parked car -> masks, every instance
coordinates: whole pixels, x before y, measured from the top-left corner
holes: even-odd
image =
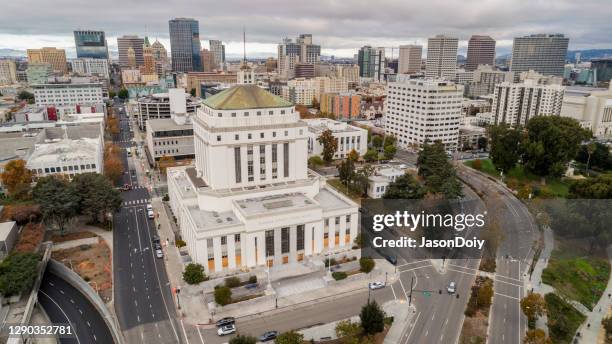
[[[147,204],[146,207],[147,211],[152,211],[153,209],[152,205],[151,204]]]
[[[224,317],[216,322],[216,326],[219,327],[221,327],[232,324],[235,324],[235,318],[233,317]]]
[[[265,342],[271,340],[276,339],[278,335],[278,332],[276,331],[267,331],[259,337],[259,341],[261,342]]]
[[[154,242],[153,245],[154,249],[157,250],[161,250],[161,247],[160,243],[156,242]]]
[[[236,329],[234,324],[229,324],[218,328],[217,332],[219,336],[222,336],[234,333],[236,332]]]
[[[456,291],[456,283],[454,282],[450,282],[449,286],[447,288],[447,292],[450,294],[454,294]]]
[[[160,243],[160,239],[158,235],[153,235],[152,240],[153,243],[158,243],[158,244]]]
[[[127,191],[131,189],[131,185],[126,183],[125,185],[124,183],[123,190],[126,191]]]
[[[394,256],[384,255],[384,257],[387,261],[393,265],[397,265],[397,258]]]
[[[379,281],[374,281],[376,282],[371,282],[368,284],[370,289],[373,290],[384,288],[384,283]]]
[[[154,212],[152,210],[148,210],[147,215],[147,216],[149,219],[153,219],[154,217]]]
[[[161,249],[156,249],[155,252],[156,257],[161,259],[162,258],[164,257],[163,252]]]

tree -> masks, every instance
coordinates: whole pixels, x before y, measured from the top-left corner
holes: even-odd
[[[115,183],[119,182],[121,177],[123,174],[123,164],[120,156],[121,148],[114,144],[106,144],[104,152],[104,174],[111,182]]]
[[[562,175],[565,171],[568,163],[575,157],[579,150],[581,142],[591,137],[591,132],[582,128],[577,120],[568,117],[550,116],[538,116],[530,119],[526,126],[527,134],[523,148],[523,158],[524,166],[532,173],[542,176],[552,176],[557,177]]]
[[[487,309],[490,307],[493,294],[493,289],[491,283],[486,280],[480,287],[477,294],[476,298],[479,310],[480,309]]]
[[[328,130],[323,131],[321,135],[316,139],[323,147],[322,157],[325,162],[331,162],[336,151],[338,147],[338,140],[333,135],[332,130],[326,129]]]
[[[24,101],[26,101],[31,104],[34,103],[35,98],[33,93],[23,90],[19,92],[17,96],[17,99]]]
[[[311,168],[323,165],[324,163],[323,159],[320,156],[316,155],[311,157],[308,159],[308,164]]]
[[[570,198],[593,199],[608,199],[612,198],[612,175],[607,174],[603,174],[595,177],[585,179],[575,180],[571,182],[569,189]]]
[[[506,173],[512,169],[517,164],[520,157],[520,143],[522,134],[520,130],[511,128],[505,124],[499,124],[488,128],[491,146],[490,149],[490,156],[493,163],[497,169]]]
[[[378,156],[378,152],[374,149],[368,149],[366,153],[363,155],[363,159],[367,162],[373,162],[377,160]]]
[[[353,175],[353,188],[362,194],[362,195],[367,194],[367,190],[369,183],[369,177],[373,175],[375,171],[374,167],[368,164],[366,164]]]
[[[520,303],[521,309],[525,315],[528,319],[528,323],[535,323],[537,318],[545,314],[546,310],[546,304],[544,299],[541,294],[534,293],[530,293],[522,299],[521,299]]]
[[[109,98],[112,99],[116,96],[116,93],[113,91],[109,90]],[[112,79],[111,80],[112,82]]]
[[[384,330],[384,319],[385,315],[379,305],[375,301],[371,301],[366,304],[362,308],[360,315],[361,325],[365,334],[369,335],[381,332]]]
[[[370,257],[361,257],[359,261],[360,267],[360,271],[367,273],[371,272],[374,269],[375,265],[375,261]]]
[[[488,141],[486,137],[482,136],[483,137],[479,137],[477,141],[477,148],[484,151],[487,149]]]
[[[419,175],[425,179],[425,184],[428,190],[433,193],[441,193],[447,198],[457,198],[462,196],[462,186],[457,177],[455,167],[449,162],[444,145],[440,140],[432,144],[424,144],[418,156],[417,162],[419,169]]]
[[[383,137],[382,137],[379,135],[374,135],[371,140],[372,146],[378,150],[378,149],[382,148],[383,144]]]
[[[320,105],[316,97],[313,97],[312,100],[311,105],[312,103],[312,108],[319,109]]]
[[[121,88],[118,93],[118,97],[124,100],[128,98],[129,97],[129,93],[127,89],[125,88]]]
[[[19,294],[27,290],[32,286],[37,275],[37,266],[39,259],[38,254],[32,253],[16,252],[8,255],[0,264],[0,294],[7,296]]]
[[[361,233],[358,233],[355,238],[353,242],[357,247],[361,248],[363,245],[363,237]]]
[[[190,91],[190,95],[193,97],[197,96],[196,95],[196,89],[194,88],[193,87]]]
[[[417,180],[409,173],[405,173],[405,174],[399,177],[393,182],[390,183],[384,195],[383,194],[383,198],[388,199],[422,199],[425,194],[425,190]]]
[[[477,159],[472,161],[472,168],[479,171],[482,169],[482,161],[479,159]]]
[[[526,335],[524,339],[524,344],[552,344],[552,340],[546,336],[546,334],[543,330],[539,329],[531,329],[526,332]]]
[[[172,156],[164,155],[159,159],[158,164],[161,174],[165,174],[166,172],[167,167],[172,166],[175,164],[175,158]]]
[[[296,332],[292,330],[292,331],[281,333],[275,340],[275,344],[301,344],[304,342],[304,338],[303,334]]]
[[[358,322],[353,322],[349,319],[350,320],[345,320],[338,322],[335,328],[335,332],[337,337],[341,340],[343,344],[360,344],[360,337],[362,330],[361,326]]]
[[[225,286],[219,286],[215,288],[214,293],[215,302],[220,305],[223,306],[228,304],[232,302],[232,294],[231,289]]]
[[[185,268],[183,272],[183,280],[187,283],[191,285],[198,284],[208,279],[204,272],[204,268],[201,264],[193,263],[189,263]],[[216,300],[216,293],[215,298]]]
[[[353,162],[357,162],[359,159],[359,153],[354,149],[352,149],[347,156],[347,159],[353,161]]]
[[[75,193],[78,197],[78,213],[91,216],[91,221],[95,223],[100,221],[100,219],[108,219],[106,215],[120,209],[122,203],[122,199],[120,193],[113,186],[107,178],[97,173],[85,173],[75,175],[71,183],[75,190]]]
[[[36,202],[40,204],[43,219],[49,226],[54,226],[63,234],[66,227],[71,220],[78,214],[79,198],[74,189],[66,180],[53,176],[49,176],[40,178],[37,183],[32,192],[33,197]]]
[[[393,145],[386,145],[384,148],[384,155],[385,159],[390,160],[394,157],[397,151],[396,147]]]
[[[237,335],[237,336],[230,339],[229,344],[256,344],[257,342],[257,338],[251,336],[245,335]]]
[[[17,160],[11,160],[5,165],[4,170],[1,175],[2,182],[11,196],[22,199],[28,196],[31,186],[32,178],[32,174],[30,170],[26,168],[26,161],[19,159]]]
[[[598,142],[594,142],[581,146],[575,159],[579,162],[586,164],[588,169],[589,167],[594,169],[603,171],[612,169],[612,157],[609,150],[607,146],[603,144]]]
[[[346,185],[349,185],[352,180],[355,173],[355,168],[354,161],[350,159],[346,159],[341,162],[337,167],[340,181]]]

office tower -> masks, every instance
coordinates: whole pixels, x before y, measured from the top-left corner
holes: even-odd
[[[128,47],[127,54],[127,67],[134,69],[137,67],[136,56],[135,51],[132,47]]]
[[[155,60],[153,56],[153,51],[147,36],[145,37],[143,47],[143,65],[139,67],[141,74],[156,74],[156,65]]]
[[[360,77],[373,79],[376,81],[384,81],[385,57],[385,51],[383,47],[374,48],[370,46],[363,46],[358,53],[358,59],[359,73]]]
[[[495,70],[489,65],[479,65],[473,73],[473,80],[465,85],[465,90],[464,95],[470,98],[474,98],[485,95],[493,94],[496,85],[505,81],[511,82],[514,80],[512,72],[507,72]]]
[[[49,63],[55,73],[67,74],[67,66],[65,50],[63,49],[57,49],[53,47],[46,47],[39,49],[27,49],[28,61],[30,63]]]
[[[221,67],[225,62],[225,45],[222,44],[222,41],[218,40],[209,40],[210,53],[211,52],[212,52],[214,57],[214,65],[213,69],[217,68],[217,69]]]
[[[401,45],[399,49],[398,74],[413,74],[418,72],[421,70],[422,56],[422,46],[418,45]]]
[[[295,77],[298,78],[313,78],[315,75],[315,71],[314,64],[304,63],[297,63],[295,66]]]
[[[157,39],[151,46],[154,60],[158,63],[166,63],[168,58],[167,51],[163,45]]]
[[[107,79],[109,78],[109,66],[108,59],[88,58],[78,58],[70,61],[72,68],[72,72],[78,75],[89,76],[98,76]]]
[[[106,39],[104,31],[82,30],[74,30],[74,37],[76,49],[77,58],[85,58],[108,59],[109,57]]]
[[[336,70],[336,77],[346,79],[347,82],[352,83],[358,83],[359,81],[359,67],[360,66],[351,64],[352,65],[337,65],[335,66]]]
[[[291,78],[295,76],[295,68],[297,63],[308,64],[317,64],[320,60],[320,45],[312,44],[312,35],[308,34],[303,34],[296,38],[295,42],[288,38],[283,39],[282,43],[278,45],[278,70],[279,74],[286,78]]]
[[[15,61],[7,59],[2,59],[4,60],[0,60],[0,85],[9,85],[17,83],[17,74]]]
[[[267,57],[265,64],[266,68],[266,72],[272,72],[276,70],[277,68],[277,60],[271,57],[269,57],[268,59]]]
[[[202,71],[205,72],[211,72],[216,69],[215,56],[214,52],[210,51],[206,49],[202,49],[200,53],[202,65]]]
[[[475,71],[479,65],[487,65],[494,66],[496,41],[489,36],[477,35],[472,35],[469,40],[468,44],[467,57],[465,68],[468,71]]]
[[[425,74],[427,78],[443,78],[451,81],[455,76],[455,72],[457,65],[457,58],[458,38],[450,37],[443,35],[437,35],[434,37],[428,39],[426,70]]]
[[[463,86],[442,80],[414,79],[405,79],[400,82],[390,82],[387,88],[387,109],[385,125],[385,133],[397,137],[399,147],[411,148],[440,140],[449,152],[457,149],[462,111]],[[428,94],[424,98],[423,94]]]
[[[512,126],[524,126],[532,118],[536,116],[543,116],[560,115],[563,102],[564,92],[564,87],[558,84],[539,84],[537,79],[527,79],[521,83],[504,82],[495,86],[494,95],[492,106],[492,112],[494,120],[494,124],[506,123]]]
[[[596,59],[591,59],[591,66],[594,72],[594,80],[595,84],[602,82],[610,82],[612,79],[612,58],[600,58]]]
[[[143,51],[144,39],[140,37],[133,35],[125,35],[122,37],[117,38],[118,49],[119,59],[119,63],[121,67],[127,67],[129,66],[132,68],[143,65],[144,63]],[[130,64],[128,52],[130,48],[134,51],[135,66],[130,66]]]
[[[53,73],[53,67],[48,63],[29,63],[26,72],[26,76],[28,84],[32,85],[33,84],[42,84],[46,83]]]
[[[200,55],[201,48],[199,34],[199,22],[191,18],[176,18],[169,21],[169,27],[171,51],[172,69],[176,72],[202,71],[202,67]]]
[[[522,37],[516,37],[514,40],[510,70],[515,72],[515,78],[522,72],[533,70],[541,74],[563,76],[565,63],[569,40],[562,34],[535,34]]]

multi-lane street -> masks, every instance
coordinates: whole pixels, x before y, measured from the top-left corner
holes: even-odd
[[[136,173],[136,162],[123,150],[122,157],[125,172],[121,185],[129,185],[131,190],[122,192],[123,204],[120,210],[115,214],[113,223],[114,227],[114,279],[115,283],[114,296],[115,310],[127,343],[182,343],[183,339],[176,322],[175,308],[163,260],[156,257],[152,245],[152,240],[156,232],[154,221],[148,217],[146,206],[150,201],[149,191],[143,186]],[[117,103],[114,112],[120,115],[120,134],[114,140],[122,148],[132,147],[128,119]]]

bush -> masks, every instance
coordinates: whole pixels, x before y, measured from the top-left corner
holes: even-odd
[[[375,265],[375,261],[370,257],[362,257],[359,262],[360,266],[360,271],[367,273],[371,272],[374,269]]]
[[[254,284],[257,283],[257,276],[255,275],[251,275],[248,280],[249,285],[250,284]]]
[[[180,239],[176,240],[176,246],[177,248],[181,248],[185,246],[186,246],[186,242],[184,241],[185,240]]]
[[[316,155],[318,156],[313,156],[308,159],[308,166],[313,167],[320,166],[324,164],[324,163],[323,159],[320,156]]]
[[[380,307],[375,301],[373,301],[363,306],[360,315],[361,325],[365,334],[368,335],[378,333],[384,331],[384,322],[385,314]]]
[[[257,343],[257,339],[254,337],[246,335],[237,335],[237,336],[231,339],[230,338],[229,344],[255,344]]]
[[[167,194],[165,194],[162,199],[162,201],[167,202],[169,201],[169,195]]]
[[[325,267],[329,267],[330,265],[332,266],[337,265],[337,261],[333,258],[329,259],[330,258],[326,258],[325,261]]]
[[[229,288],[235,288],[240,286],[241,284],[241,282],[239,278],[237,277],[229,277],[225,279],[225,286]]]
[[[204,268],[201,264],[190,263],[186,267],[183,273],[183,277],[184,281],[191,285],[198,284],[208,279],[204,272]]]
[[[37,275],[36,271],[39,259],[39,255],[32,253],[12,253],[0,263],[0,292],[6,296],[15,295],[28,290],[32,285]]]
[[[215,302],[220,305],[223,306],[231,303],[232,301],[232,294],[231,289],[225,286],[220,286],[216,288],[215,287],[214,294]]]
[[[334,272],[333,271],[332,276],[336,281],[345,279],[346,277],[347,279],[347,273],[345,272]]]

